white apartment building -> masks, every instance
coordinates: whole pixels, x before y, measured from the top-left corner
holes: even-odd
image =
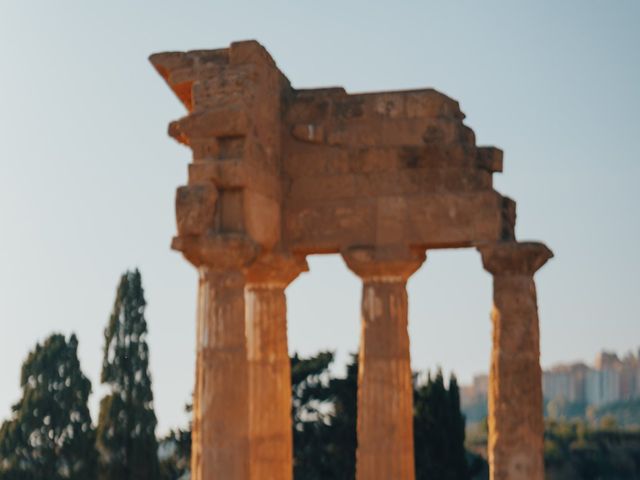
[[[586,377],[585,388],[585,402],[590,405],[599,406],[617,401],[621,399],[621,375],[619,370],[609,369],[603,370],[589,370]]]

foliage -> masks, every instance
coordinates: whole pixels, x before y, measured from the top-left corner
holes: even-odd
[[[636,398],[636,399],[621,401],[605,405],[597,409],[595,413],[596,419],[601,422],[604,419],[610,416],[614,417],[616,423],[621,426],[632,427],[640,427],[640,398]]]
[[[191,449],[191,432],[190,428],[186,430],[173,430],[165,437],[160,442],[160,452],[165,451],[165,458],[160,457],[160,480],[179,480],[189,478]]]
[[[416,387],[414,395],[414,426],[416,469],[416,480],[437,478],[444,480],[459,480],[469,478],[469,474],[466,454],[464,446],[465,438],[465,419],[460,410],[460,397],[456,377],[452,376],[449,383],[449,390],[445,386],[442,372],[438,371],[434,379],[429,375],[426,384]]]
[[[22,367],[21,376],[22,398],[12,408],[14,417],[3,424],[0,430],[0,480],[56,480],[61,479],[82,480],[95,478],[96,452],[94,447],[95,435],[87,405],[87,401],[91,391],[91,383],[82,373],[77,355],[78,340],[73,334],[67,341],[63,335],[55,334],[47,338],[42,345],[38,344],[28,356]]]
[[[640,427],[640,398],[623,400],[598,406],[593,405],[589,405],[584,402],[570,402],[560,397],[545,402],[545,410],[547,418],[558,421],[563,420],[571,421],[588,420],[593,426],[614,421],[616,425],[623,427]]]
[[[582,421],[564,422],[550,421],[547,425],[545,436],[545,462],[548,479],[578,480],[615,479],[615,480],[636,479],[640,477],[640,432],[636,431],[620,430],[616,428],[604,429],[594,429]]]
[[[317,356],[302,360],[296,355],[291,359],[292,373],[294,444],[294,476],[296,480],[343,479],[352,479],[355,475],[357,380],[357,363],[355,355],[347,368],[347,378],[332,378],[328,369],[333,360],[333,354],[329,352],[321,352]]]
[[[545,414],[547,418],[555,420],[563,420],[579,418],[586,418],[589,405],[585,402],[570,402],[561,397],[559,397],[546,401],[545,402]]]
[[[101,401],[97,434],[100,457],[100,480],[153,480],[158,478],[159,470],[155,432],[157,422],[153,407],[153,398],[149,368],[149,352],[146,340],[147,326],[144,314],[146,304],[139,270],[122,274],[118,288],[112,314],[104,333],[105,339],[104,355],[101,380],[109,386],[112,392]]]
[[[192,422],[190,421],[187,429],[179,429],[170,431],[168,435],[159,441],[160,480],[181,480],[190,478],[191,446],[191,436]],[[185,407],[185,413],[191,414],[193,405],[188,403]]]
[[[292,358],[293,410],[294,426],[294,476],[296,480],[339,479],[353,479],[355,474],[358,363],[355,355],[347,367],[346,378],[332,378],[329,373],[329,368],[334,356],[328,352],[323,352],[315,357],[300,359],[297,355]],[[416,459],[416,478],[465,479],[470,476],[464,447],[465,431],[465,421],[460,411],[459,391],[455,377],[451,379],[449,389],[445,388],[442,374],[438,373],[436,378],[417,388],[414,393],[414,428]],[[474,457],[476,469],[481,469],[486,464],[478,457]]]

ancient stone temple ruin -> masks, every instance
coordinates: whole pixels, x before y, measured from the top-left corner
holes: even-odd
[[[287,343],[285,288],[306,268],[306,254],[341,253],[348,267],[362,279],[362,324],[359,357],[357,480],[414,480],[412,382],[407,324],[407,279],[423,264],[430,249],[474,247],[479,250],[485,268],[493,275],[493,343],[490,374],[489,423],[489,460],[492,479],[543,479],[543,428],[538,316],[534,274],[553,254],[542,244],[515,240],[515,202],[492,189],[492,174],[502,171],[502,153],[498,148],[477,146],[457,102],[432,89],[348,95],[343,88],[294,89],[265,49],[255,41],[238,42],[225,49],[154,54],[149,60],[188,110],[186,116],[170,124],[169,135],[193,150],[186,186],[178,187],[176,199],[177,234],[171,245],[199,270],[197,354],[194,400],[192,475],[193,480],[292,480],[291,382]]]

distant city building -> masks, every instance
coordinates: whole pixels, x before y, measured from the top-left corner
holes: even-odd
[[[589,367],[581,363],[568,365],[558,365],[543,373],[543,393],[546,400],[563,399],[569,402],[582,403],[589,405],[598,406],[622,400],[628,400],[640,397],[640,348],[637,355],[628,354],[622,360],[613,352],[602,351],[596,356],[593,367]]]
[[[462,408],[469,407],[481,402],[486,401],[488,394],[488,386],[489,384],[488,375],[483,374],[474,376],[471,385],[464,386],[460,387],[461,403]]]
[[[560,365],[552,368],[551,370],[543,372],[543,393],[546,399],[561,398],[569,402],[581,402],[585,400],[587,378],[590,370],[588,366],[583,363],[577,363],[569,365]]]
[[[594,365],[595,370],[612,370],[620,368],[622,364],[618,357],[616,353],[603,351],[596,355]]]
[[[589,405],[599,406],[617,401],[621,399],[620,384],[621,386],[619,370],[611,369],[606,369],[602,370],[589,370],[586,383],[586,395],[585,402]]]
[[[602,351],[596,356],[593,367],[580,363],[565,364],[557,365],[548,370],[543,372],[543,395],[547,401],[560,400],[570,403],[580,404],[597,407],[614,402],[640,398],[640,347],[636,354],[630,353],[626,355],[621,359],[613,352]],[[461,387],[461,403],[464,411],[471,411],[479,405],[486,404],[488,389],[488,375],[476,375],[471,385]]]
[[[620,370],[620,395],[622,400],[629,400],[640,396],[640,357],[635,357],[631,354],[629,354],[622,359]]]

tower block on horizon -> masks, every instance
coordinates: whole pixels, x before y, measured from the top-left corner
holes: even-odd
[[[502,153],[498,148],[477,146],[457,102],[433,89],[349,95],[343,88],[294,89],[265,49],[256,41],[243,41],[224,49],[152,54],[150,61],[186,108],[188,115],[170,124],[169,134],[193,151],[186,185],[178,188],[176,198],[177,234],[171,245],[199,270],[192,462],[193,480],[289,480],[293,479],[290,369],[287,351],[286,286],[307,269],[306,255],[341,253],[348,267],[362,279],[362,331],[359,359],[357,480],[414,480],[412,380],[410,367],[406,281],[423,263],[429,248],[479,248],[485,267],[494,277],[493,342],[489,411],[489,460],[492,480],[540,480],[544,478],[542,400],[538,320],[534,274],[553,254],[542,244],[515,240],[515,202],[493,190],[492,173],[502,172]]]

